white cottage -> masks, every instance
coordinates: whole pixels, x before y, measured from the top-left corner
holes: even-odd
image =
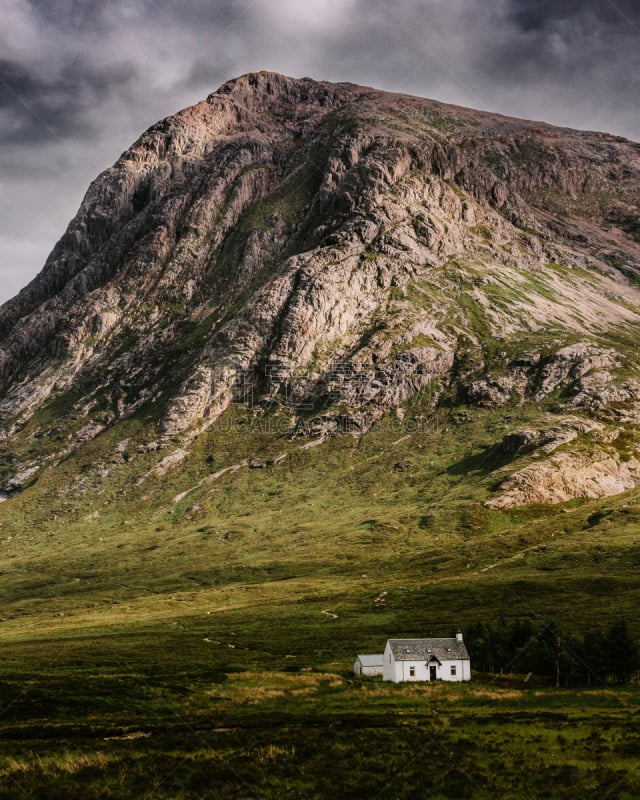
[[[354,665],[354,674],[358,676],[383,676],[383,654],[362,654],[357,656]]]
[[[383,680],[397,682],[442,680],[449,681],[468,681],[471,677],[469,654],[463,641],[462,632],[451,638],[388,639],[383,656]]]

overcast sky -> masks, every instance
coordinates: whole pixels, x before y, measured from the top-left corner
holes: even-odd
[[[640,141],[640,0],[0,0],[0,304],[13,295],[41,269],[49,252],[75,212],[90,181],[155,121],[205,97],[227,79],[253,70],[273,70],[296,76],[357,83],[579,128],[605,130]]]

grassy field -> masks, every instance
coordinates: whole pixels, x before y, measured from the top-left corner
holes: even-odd
[[[640,792],[637,752],[640,733],[638,692],[630,689],[556,690],[475,675],[471,685],[389,685],[377,679],[354,680],[345,670],[300,671],[295,661],[284,672],[274,668],[249,669],[241,651],[230,658],[224,647],[211,646],[206,659],[185,633],[167,634],[154,630],[111,637],[51,643],[47,661],[42,643],[15,647],[13,657],[24,656],[27,672],[3,674],[2,688],[15,694],[2,719],[3,757],[0,769],[0,798],[264,798],[293,797],[459,798],[583,798],[595,792],[606,798],[636,798]]]
[[[529,421],[532,410],[475,411],[468,420],[460,408],[425,419],[416,405],[402,421],[387,418],[365,437],[338,436],[315,448],[277,431],[278,416],[258,424],[239,406],[194,443],[177,468],[157,471],[167,452],[143,447],[155,437],[154,421],[141,416],[120,424],[42,473],[37,484],[0,506],[0,675],[0,798],[324,798],[583,797],[630,798],[640,796],[638,688],[554,689],[543,682],[475,675],[471,686],[394,686],[349,675],[356,653],[381,651],[388,636],[448,635],[479,620],[528,619],[538,624],[553,622],[572,635],[624,615],[638,636],[640,512],[637,491],[606,500],[506,511],[491,510],[483,505],[511,463],[498,446],[505,432]]]

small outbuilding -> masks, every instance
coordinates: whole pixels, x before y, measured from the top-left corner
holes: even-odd
[[[468,681],[471,677],[469,654],[463,641],[462,632],[451,638],[388,639],[383,657],[383,680],[398,682],[443,680],[446,681]]]
[[[357,656],[354,665],[354,674],[357,676],[383,676],[383,654],[363,654]]]

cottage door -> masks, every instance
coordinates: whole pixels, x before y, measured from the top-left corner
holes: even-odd
[[[434,664],[429,667],[429,680],[433,681],[437,679],[437,668]]]

